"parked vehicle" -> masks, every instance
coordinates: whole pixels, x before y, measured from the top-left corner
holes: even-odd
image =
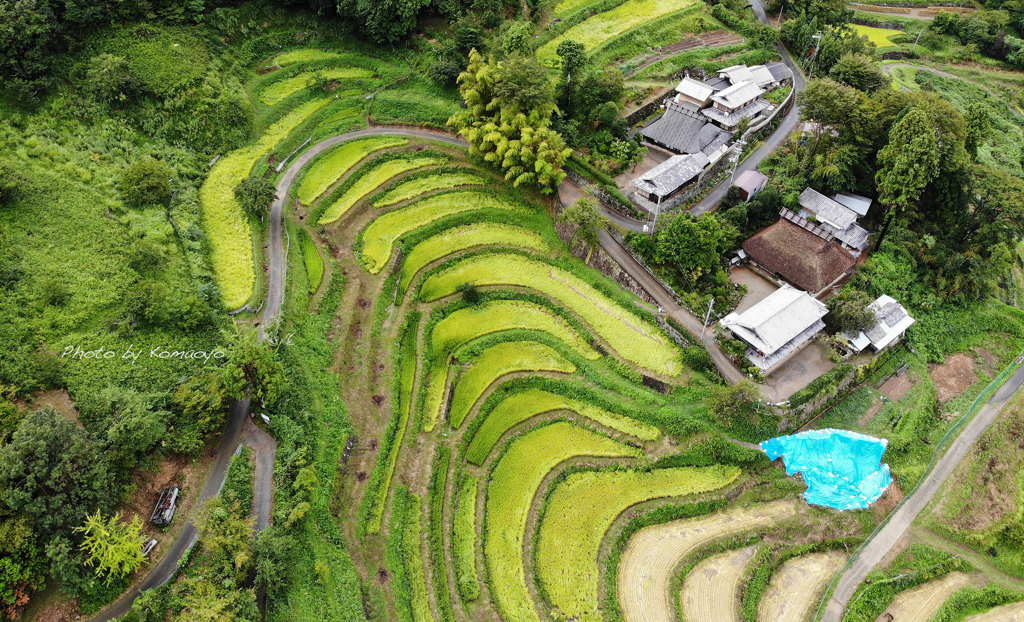
[[[176,508],[176,502],[179,492],[177,487],[163,489],[150,519],[151,523],[158,526],[165,526],[171,524]]]

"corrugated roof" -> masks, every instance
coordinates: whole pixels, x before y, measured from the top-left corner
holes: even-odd
[[[771,72],[776,81],[780,82],[783,80],[793,78],[793,72],[788,66],[781,62],[775,61],[764,64],[767,70]]]
[[[776,80],[771,72],[763,65],[757,65],[749,68],[753,78],[753,82],[762,88],[775,82]]]
[[[835,201],[862,216],[866,215],[872,203],[872,199],[863,196],[847,193],[839,193],[832,197]]]
[[[830,225],[840,231],[845,230],[857,221],[857,214],[848,208],[809,187],[800,194],[799,204],[809,211],[815,214],[817,220]]]
[[[738,336],[749,344],[763,357],[769,357],[789,344],[792,340],[817,323],[828,313],[826,306],[803,291],[785,285],[740,315],[732,312],[722,320],[722,324],[731,330]]]
[[[704,84],[710,87],[716,92],[724,90],[732,85],[728,78],[722,77],[714,77],[706,80]]]
[[[707,100],[715,91],[712,87],[707,85],[702,82],[693,79],[687,76],[679,84],[675,89],[679,93],[703,102]]]
[[[743,81],[753,82],[754,79],[749,69],[746,65],[735,65],[718,71],[719,76],[726,76],[734,86],[735,85]]]
[[[634,185],[647,192],[653,192],[661,196],[666,196],[699,175],[710,162],[707,156],[699,152],[694,154],[675,155],[634,180]]]
[[[841,242],[848,247],[858,251],[863,251],[869,247],[868,239],[869,232],[855,223],[842,230],[836,228],[827,223],[823,222],[820,224],[822,228],[830,233]]]
[[[701,110],[701,114],[728,127],[732,127],[736,126],[741,118],[746,117],[753,117],[763,110],[769,107],[770,103],[761,99],[755,99],[754,101],[730,114],[716,108],[706,108]]]
[[[811,292],[819,292],[852,268],[856,263],[851,253],[835,242],[829,242],[791,222],[782,219],[776,223],[759,232],[744,242],[743,248],[757,263],[778,274],[796,286]]]
[[[714,101],[726,106],[731,109],[735,109],[746,105],[754,100],[764,92],[752,79],[744,81],[738,82],[734,81],[732,86],[715,94],[710,98]]]
[[[877,324],[865,333],[875,348],[879,350],[888,345],[897,338],[911,325],[917,321],[911,317],[903,306],[890,296],[883,295],[867,306],[875,315]]]
[[[749,170],[743,172],[736,180],[734,185],[747,191],[748,195],[755,192],[764,186],[768,182],[768,177],[756,170]]]

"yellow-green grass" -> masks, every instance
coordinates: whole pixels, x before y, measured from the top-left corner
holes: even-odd
[[[379,272],[386,264],[392,253],[394,242],[407,233],[445,216],[466,211],[484,209],[501,209],[515,211],[529,211],[529,206],[496,195],[475,191],[462,191],[428,197],[404,207],[384,214],[376,219],[364,230],[362,239],[364,246],[362,252],[363,263],[371,274]]]
[[[670,376],[681,374],[682,368],[678,351],[656,327],[627,310],[583,280],[565,270],[520,255],[495,253],[471,257],[427,278],[422,285],[421,298],[425,301],[432,301],[455,292],[459,286],[468,283],[476,285],[511,285],[535,289],[551,297],[574,312],[586,322],[622,357],[645,369]]]
[[[241,307],[251,297],[255,281],[255,268],[250,224],[234,195],[234,188],[249,175],[255,163],[311,115],[330,100],[323,99],[306,102],[272,125],[254,145],[233,151],[220,159],[212,168],[199,192],[202,206],[202,222],[210,243],[211,259],[224,306],[230,309]]]
[[[309,289],[311,294],[317,291],[321,283],[324,271],[324,264],[316,246],[309,233],[304,229],[299,229],[300,243],[309,283]]]
[[[560,60],[556,53],[558,45],[564,40],[572,40],[583,44],[588,53],[628,31],[651,21],[690,7],[696,4],[698,0],[630,0],[615,8],[596,15],[571,28],[566,32],[537,49],[537,58],[546,63],[554,65],[559,64]]]
[[[431,336],[433,361],[428,372],[426,398],[424,405],[424,430],[430,432],[436,424],[442,404],[446,382],[449,357],[458,347],[480,336],[504,330],[522,329],[539,330],[550,334],[566,343],[587,359],[595,360],[601,356],[592,348],[561,318],[542,306],[524,301],[497,300],[475,307],[470,307],[458,310],[437,323]]]
[[[260,94],[260,100],[264,105],[273,106],[315,82],[321,80],[335,80],[369,78],[373,76],[373,72],[367,69],[355,68],[336,68],[334,69],[326,69],[314,72],[304,72],[292,77],[275,82],[266,87]]]
[[[543,253],[549,249],[548,245],[540,235],[526,228],[496,223],[479,222],[449,229],[417,244],[403,261],[399,291],[405,292],[415,275],[426,266],[436,260],[475,246],[496,245],[510,246]]]
[[[585,5],[592,3],[595,0],[563,0],[555,6],[552,14],[556,17],[561,17],[566,15]]]
[[[374,203],[374,207],[386,207],[434,191],[468,185],[478,185],[485,184],[486,180],[475,174],[467,172],[455,172],[451,173],[441,173],[407,181],[397,186]]]
[[[892,29],[888,29],[865,26],[857,24],[849,24],[858,35],[867,35],[870,41],[880,48],[892,46],[895,44],[889,40],[889,37],[905,34],[901,31]]]
[[[544,371],[570,374],[576,371],[575,365],[565,359],[553,349],[543,344],[527,341],[500,343],[487,349],[458,380],[454,388],[449,417],[453,428],[458,428],[476,401],[491,384],[500,377],[510,373],[522,371]]]
[[[410,506],[405,527],[404,542],[406,562],[411,585],[412,607],[413,618],[414,622],[434,622],[431,614],[424,572],[424,561],[421,552],[420,522],[421,518],[421,510],[420,497],[410,494]]]
[[[453,552],[456,580],[460,594],[465,601],[475,601],[480,595],[479,581],[476,566],[476,548],[477,536],[475,527],[478,490],[478,480],[475,476],[465,473],[460,483],[453,529]]]
[[[551,605],[557,610],[559,619],[572,619],[581,622],[599,622],[606,619],[599,609],[599,578],[598,555],[602,539],[616,518],[629,507],[648,500],[701,493],[722,488],[736,480],[741,471],[735,466],[719,466],[712,467],[659,469],[648,472],[627,471],[574,473],[558,486],[551,497],[541,526],[537,557],[538,573]]]
[[[292,64],[339,58],[343,55],[337,53],[323,50],[309,49],[298,49],[283,53],[274,58],[274,64],[284,67]]]
[[[396,137],[382,136],[348,141],[330,150],[316,159],[306,172],[298,187],[297,194],[301,202],[308,205],[318,198],[333,184],[350,169],[369,154],[382,149],[404,145],[408,143],[407,139]]]
[[[505,432],[514,426],[536,415],[557,410],[568,410],[608,427],[637,438],[648,441],[657,439],[661,432],[655,427],[586,403],[539,389],[529,389],[512,395],[497,405],[488,415],[486,419],[474,436],[467,450],[467,461],[478,465],[482,464],[491,450]]]
[[[523,562],[525,528],[531,503],[544,477],[557,465],[567,459],[578,456],[621,457],[639,457],[640,451],[565,422],[557,422],[534,430],[515,440],[493,470],[488,488],[485,507],[486,529],[484,544],[484,557],[488,567],[491,592],[503,619],[519,622],[540,622],[527,587]]]
[[[444,160],[437,158],[424,157],[422,158],[390,160],[376,167],[361,177],[336,201],[326,209],[318,224],[328,224],[337,220],[361,199],[381,185],[396,176],[406,172],[427,166],[442,164]]]

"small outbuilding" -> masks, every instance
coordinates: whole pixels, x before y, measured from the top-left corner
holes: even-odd
[[[860,252],[867,248],[869,232],[857,224],[858,214],[853,210],[809,187],[801,193],[799,203],[802,208],[801,215],[809,215],[814,216],[821,226],[830,232],[847,248]]]
[[[833,200],[856,213],[860,217],[866,216],[872,203],[871,199],[863,196],[847,193],[838,193],[832,197]]]
[[[701,108],[709,105],[711,96],[716,92],[714,88],[700,81],[691,78],[687,75],[679,84],[675,89],[676,93],[676,102],[681,104],[685,102],[691,103]]]
[[[741,314],[731,313],[721,320],[721,325],[749,346],[745,356],[763,372],[774,367],[794,353],[825,327],[822,319],[828,312],[826,306],[806,292],[785,285]]]
[[[742,173],[736,180],[735,185],[739,190],[740,197],[745,201],[749,201],[766,186],[768,179],[765,175],[755,170],[749,170]]]
[[[858,353],[869,347],[875,352],[879,352],[900,340],[908,328],[916,322],[902,305],[888,295],[882,295],[869,305],[868,309],[873,312],[877,322],[872,328],[856,335],[846,333],[851,349]]]

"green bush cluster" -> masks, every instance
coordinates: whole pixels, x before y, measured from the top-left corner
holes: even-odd
[[[814,380],[803,389],[792,395],[789,400],[790,407],[795,408],[814,400],[823,395],[833,396],[837,393],[839,384],[848,376],[855,371],[855,366],[851,364],[843,364],[832,369]]]
[[[238,454],[232,457],[228,469],[224,485],[220,496],[229,507],[236,503],[242,516],[247,516],[251,514],[253,505],[254,488],[252,454],[251,448],[243,446]]]
[[[1017,591],[1010,590],[1000,585],[991,584],[981,588],[965,587],[948,598],[932,618],[932,622],[960,622],[972,615],[982,613],[996,607],[1016,602],[1024,601],[1024,593]]]

